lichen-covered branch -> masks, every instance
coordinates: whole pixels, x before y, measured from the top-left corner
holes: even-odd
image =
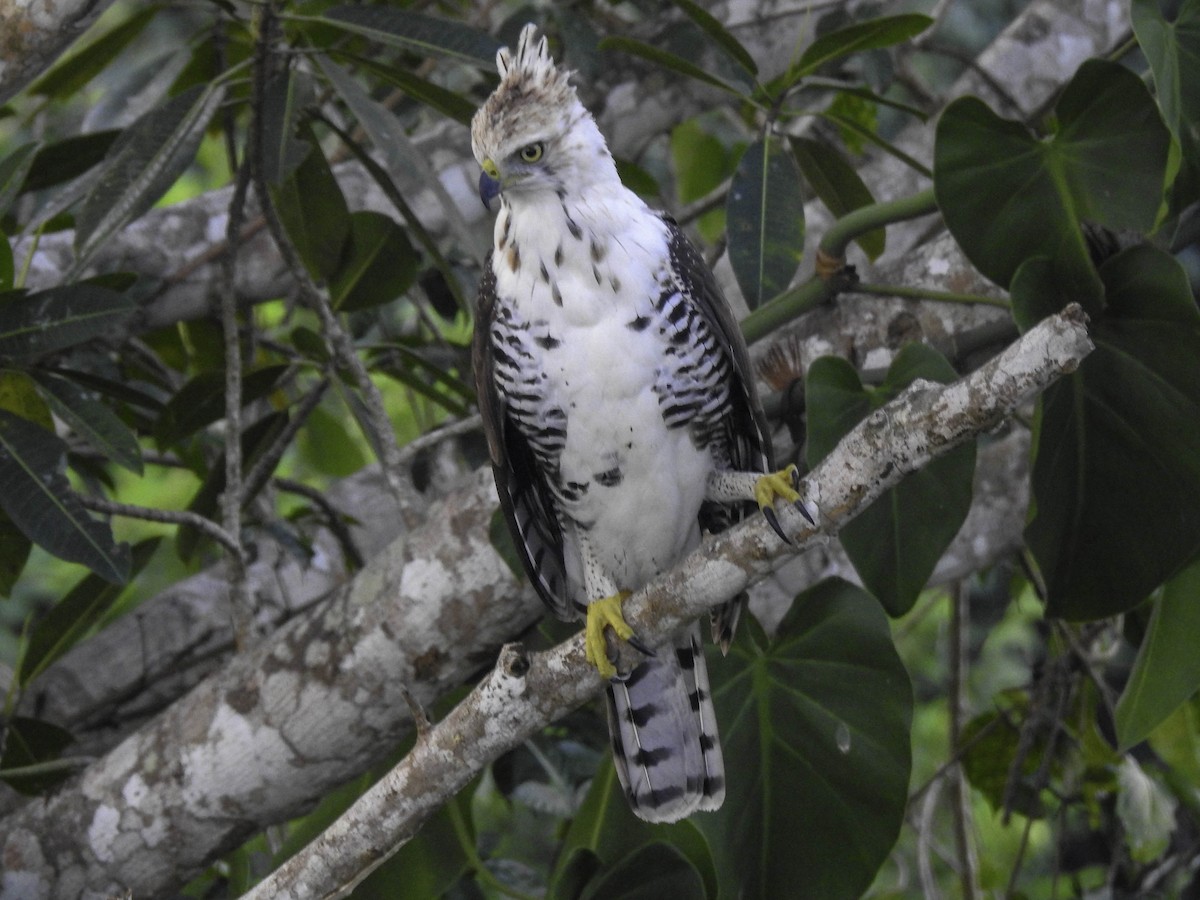
[[[782,544],[762,519],[756,517],[717,537],[626,602],[624,615],[642,640],[652,646],[770,572],[780,561],[837,531],[885,490],[951,448],[986,431],[1063,374],[1074,371],[1092,348],[1080,309],[1075,307],[1047,319],[973,374],[947,386],[919,381],[852,430],[805,482],[806,500],[819,508],[819,527],[810,526],[792,509],[782,519],[796,546]],[[248,897],[306,900],[341,896],[415,832],[422,822],[493,760],[600,691],[604,681],[585,659],[581,633],[552,650],[528,655],[517,645],[507,645],[490,675],[440,723],[420,738],[412,752],[322,835],[253,890]]]
[[[50,66],[74,40],[86,30],[110,4],[113,0],[0,0],[0,105],[4,103]]]

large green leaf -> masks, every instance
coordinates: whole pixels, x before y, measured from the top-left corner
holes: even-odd
[[[607,900],[617,897],[633,900],[662,900],[665,896],[681,900],[702,900],[706,897],[705,886],[700,874],[685,855],[670,844],[655,842],[645,846],[608,868],[586,885],[580,896],[580,900]]]
[[[606,52],[611,51],[628,54],[642,58],[656,65],[694,79],[740,97],[742,93],[738,88],[713,75],[701,66],[689,60],[655,46],[631,38],[619,37],[605,37],[599,44],[598,49]]]
[[[56,771],[27,773],[20,770],[55,760],[73,741],[72,735],[63,728],[47,721],[25,716],[15,716],[6,722],[5,743],[0,761],[0,779],[20,793],[33,796],[43,793],[64,780],[71,774],[71,770],[66,768]]]
[[[158,5],[149,5],[140,9],[133,7],[128,18],[82,48],[69,53],[30,86],[30,92],[41,96],[62,98],[74,96],[96,75],[110,64],[133,39],[138,36],[159,10]]]
[[[76,270],[81,269],[88,258],[116,231],[151,208],[192,163],[206,128],[224,96],[224,82],[216,81],[185,91],[142,116],[114,143],[108,154],[102,175],[91,189],[76,220]]]
[[[410,71],[382,64],[377,61],[340,53],[338,57],[352,61],[354,65],[371,75],[374,79],[397,87],[416,100],[468,127],[477,108],[477,103],[462,94],[448,89],[428,79],[422,78]]]
[[[1046,583],[1048,615],[1090,620],[1131,609],[1193,558],[1200,549],[1200,320],[1183,269],[1165,252],[1144,244],[1127,250],[1108,260],[1099,271],[1105,287],[1105,309],[1089,328],[1096,347],[1076,372],[1060,380],[1043,395],[1037,412],[1032,480],[1033,504],[1025,535]],[[1031,309],[1045,306],[1056,285],[1051,268],[1032,259],[1014,282],[1013,311],[1023,323],[1032,319]]]
[[[805,180],[835,218],[839,218],[856,209],[874,203],[874,197],[854,168],[830,145],[822,140],[805,137],[792,137],[789,142]],[[885,250],[886,230],[882,228],[860,235],[855,241],[872,261]]]
[[[105,579],[117,583],[127,580],[130,565],[128,545],[115,545],[108,525],[91,518],[83,508],[62,471],[67,446],[53,434],[16,415],[0,410],[0,507],[29,538],[52,554],[66,560],[83,564]]]
[[[64,183],[78,177],[101,162],[122,132],[115,128],[72,136],[40,146],[21,188],[22,192],[38,191]]]
[[[1173,21],[1168,21],[1162,14],[1159,0],[1131,0],[1132,24],[1139,43],[1149,62],[1154,79],[1158,102],[1168,125],[1177,137],[1188,131],[1194,136],[1200,124],[1200,0],[1183,0]]]
[[[309,80],[289,67],[266,82],[262,107],[262,175],[268,185],[279,186],[303,163],[313,145],[297,137],[296,132],[301,110],[314,100]]]
[[[18,147],[2,160],[0,160],[0,215],[6,214],[13,200],[19,193],[33,164],[39,146],[34,143],[28,143]],[[11,248],[8,253],[11,257]]]
[[[589,890],[606,881],[614,868],[621,868],[647,846],[668,844],[688,860],[686,871],[680,870],[680,880],[690,883],[692,874],[699,873],[703,895],[715,900],[718,894],[718,880],[713,858],[706,839],[693,821],[686,820],[669,824],[651,824],[635,817],[629,807],[610,756],[606,756],[595,775],[582,805],[570,824],[559,853],[558,864],[551,880],[549,895],[557,900],[579,897],[586,885]],[[668,890],[664,889],[663,896],[675,896]]]
[[[803,254],[805,229],[804,204],[799,170],[795,160],[777,140],[769,140],[755,142],[745,152],[733,176],[726,207],[729,259],[740,288],[751,310],[783,291],[795,275]]]
[[[855,53],[891,46],[916,36],[929,27],[934,21],[927,16],[916,14],[903,14],[894,16],[886,16],[851,25],[819,37],[807,48],[793,68],[789,76],[793,79],[810,74],[830,61]]]
[[[420,258],[404,230],[390,217],[374,211],[364,210],[351,214],[348,245],[339,266],[330,281],[330,294],[335,308],[344,312],[360,310],[387,303],[399,297],[413,285],[419,270]]]
[[[24,687],[90,632],[120,596],[125,587],[91,574],[83,578],[34,625],[22,645],[17,674],[19,684]],[[132,549],[130,577],[135,576],[147,564],[161,542],[161,538],[155,537],[140,542]]]
[[[324,282],[337,271],[350,235],[350,213],[346,199],[310,126],[306,124],[299,130],[309,148],[302,161],[277,185],[268,186],[282,225],[305,267],[316,281]]]
[[[143,472],[142,457],[136,436],[123,421],[107,406],[96,399],[87,391],[67,379],[45,373],[39,373],[35,376],[54,412],[88,445],[111,461],[139,475]]]
[[[1058,126],[1050,140],[1037,140],[1022,124],[1001,118],[976,98],[962,98],[949,105],[938,123],[935,150],[934,187],[947,226],[976,267],[992,280],[1007,288],[1022,261],[1039,255],[1052,259],[1063,302],[1076,299],[1092,314],[1098,310],[1100,286],[1090,262],[1080,225],[1085,222],[1117,229],[1148,231],[1154,226],[1162,200],[1171,138],[1143,82],[1134,74],[1118,64],[1091,59],[1083,64],[1065,89],[1056,107]]]
[[[863,893],[890,852],[903,822],[910,767],[911,690],[907,673],[892,644],[888,622],[877,602],[862,590],[840,580],[826,580],[798,597],[769,647],[753,619],[747,622],[726,661],[713,660],[714,698],[728,767],[726,802],[718,812],[696,818],[717,859],[724,897],[854,899]]]
[[[379,42],[418,52],[443,55],[491,70],[494,65],[499,44],[486,32],[457,22],[439,19],[391,6],[340,6],[324,13],[326,19],[339,27],[368,37]]]
[[[752,57],[742,44],[714,17],[699,5],[689,0],[674,0],[675,4],[698,26],[739,66],[751,77],[757,76],[758,68]]]
[[[964,522],[971,503],[976,445],[972,442],[956,448],[905,479],[885,493],[842,529],[838,537],[866,587],[882,602],[889,615],[898,616],[910,610],[944,552]],[[912,343],[903,348],[893,363],[883,384],[877,389],[864,388],[851,364],[837,357],[824,357],[815,361],[806,378],[806,407],[808,411],[807,461],[812,468],[829,453],[839,440],[865,417],[895,397],[917,377],[943,383],[955,380],[956,372],[941,355],[924,344]]]
[[[1200,655],[1196,647],[1196,638],[1200,633],[1200,561],[1196,561],[1170,581],[1155,603],[1148,626],[1127,684],[1116,706],[1115,724],[1121,749],[1125,750],[1139,743],[1177,708],[1200,689]]]
[[[32,294],[16,291],[0,296],[0,357],[29,358],[59,351],[107,333],[121,325],[136,309],[136,304],[126,295],[92,284],[78,283],[60,286]]]

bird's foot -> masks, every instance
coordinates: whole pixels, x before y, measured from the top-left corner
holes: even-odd
[[[816,525],[814,518],[805,505],[798,490],[801,480],[797,466],[793,464],[780,471],[763,475],[757,479],[754,490],[755,499],[768,522],[781,539],[788,543],[792,543],[783,530],[774,509],[774,504],[777,499],[782,499],[793,504],[811,525]]]
[[[618,638],[629,641],[634,638],[634,632],[623,617],[622,604],[631,593],[627,591],[619,591],[613,595],[588,603],[586,613],[585,650],[587,660],[594,665],[602,676],[608,679],[617,675],[617,669],[609,655],[605,633],[606,626],[611,628]]]

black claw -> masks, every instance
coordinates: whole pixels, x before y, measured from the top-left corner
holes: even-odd
[[[801,481],[800,473],[798,467],[792,467],[790,470],[792,485],[793,489],[798,491]]]
[[[784,542],[790,545],[793,543],[781,527],[775,512],[770,506],[762,507],[762,513],[772,528]]]
[[[816,522],[807,509],[802,500],[797,500],[794,504],[808,522],[815,527],[817,524]]]
[[[633,648],[642,654],[649,657],[654,655],[654,651],[639,639],[636,634],[631,636],[626,640]]]

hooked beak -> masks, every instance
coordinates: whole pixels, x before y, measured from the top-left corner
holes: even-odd
[[[479,181],[479,194],[484,206],[490,211],[492,210],[492,203],[501,190],[501,185],[498,179],[499,172],[497,167],[491,159],[485,159],[482,164],[483,169]]]

